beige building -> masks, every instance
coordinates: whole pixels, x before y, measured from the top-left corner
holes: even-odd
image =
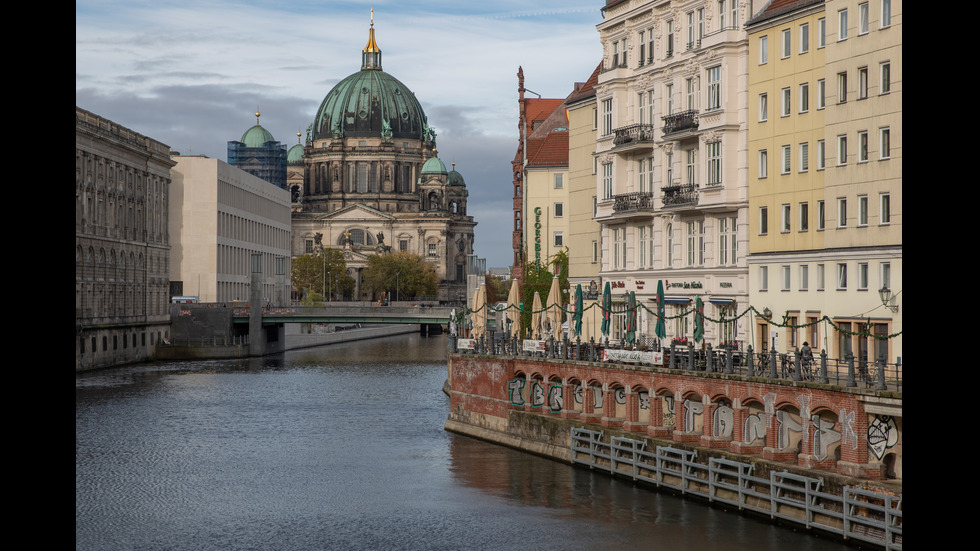
[[[814,350],[825,350],[833,358],[845,358],[849,353],[863,361],[883,356],[891,363],[901,357],[902,228],[901,224],[901,1],[877,0],[873,2],[834,0],[807,2],[773,2],[749,24],[751,173],[750,264],[751,303],[759,310],[770,309],[777,324],[804,326],[774,328],[762,320],[755,320],[753,344],[760,349],[774,344],[780,352],[790,351],[807,341]],[[892,338],[868,338],[868,333]]]
[[[639,303],[654,312],[658,281],[664,281],[667,316],[673,317],[692,310],[698,297],[704,302],[706,316],[713,319],[731,318],[748,306],[748,99],[748,41],[742,25],[751,14],[752,2],[733,0],[721,1],[609,0],[603,9],[604,19],[598,26],[605,57],[596,88],[596,218],[601,224],[601,276],[613,289],[615,302],[621,302],[627,292],[635,291]],[[715,346],[734,341],[743,343],[749,339],[750,325],[744,318],[726,323],[707,323],[704,341]],[[668,321],[666,346],[672,338],[693,337],[693,315]],[[639,317],[639,334],[648,340],[653,337],[656,318],[643,309]],[[624,318],[614,318],[612,339],[622,336]]]
[[[171,187],[170,169],[173,164],[168,146],[76,106],[76,370],[96,368],[144,360],[153,357],[157,344],[169,337],[170,263],[170,240],[168,222]]]
[[[565,103],[568,120],[568,203],[565,208],[568,217],[569,231],[566,241],[569,251],[569,282],[572,288],[579,283],[587,293],[592,281],[599,282],[601,226],[594,220],[596,202],[595,145],[596,135],[595,130],[596,114],[595,87],[601,67],[601,63],[587,81],[576,84],[573,93],[568,96]]]
[[[413,252],[432,264],[439,279],[438,300],[449,302],[465,301],[467,264],[473,256],[475,220],[466,213],[468,194],[461,173],[447,167],[437,156],[434,133],[418,100],[408,87],[383,70],[372,21],[367,45],[362,51],[362,69],[340,81],[324,98],[308,131],[303,155],[304,177],[292,218],[292,256],[311,254],[323,246],[343,250],[349,272],[355,281],[355,299],[374,299],[361,284],[361,276],[370,256],[393,250]]]
[[[177,156],[172,172],[172,208],[170,212],[171,252],[170,278],[179,291],[174,294],[197,297],[202,302],[225,302],[250,299],[251,277],[256,267],[262,270],[262,302],[278,305],[286,304],[289,298],[290,278],[290,192],[220,160],[199,156]],[[252,266],[253,254],[261,254],[261,266]]]
[[[524,210],[527,214],[527,226],[525,248],[527,252],[527,262],[547,267],[556,254],[566,250],[569,233],[569,215],[567,209],[570,205],[568,169],[569,157],[569,134],[565,106],[563,102],[533,129],[526,141],[527,158],[524,168],[525,194]]]

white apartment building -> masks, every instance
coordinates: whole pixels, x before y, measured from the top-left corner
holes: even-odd
[[[612,285],[615,303],[623,300],[626,292],[635,291],[638,303],[656,312],[655,299],[659,280],[664,284],[667,317],[671,318],[693,309],[697,296],[703,300],[706,317],[718,320],[743,312],[748,304],[748,274],[746,260],[748,245],[747,73],[748,43],[742,26],[753,4],[746,0],[609,0],[603,10],[604,20],[598,27],[605,57],[596,88],[596,150],[593,164],[597,191],[596,220],[601,223],[601,278]],[[749,338],[750,324],[743,319],[732,322],[705,324],[705,341],[715,346],[734,340],[744,344]],[[672,338],[693,337],[693,315],[668,320],[666,346]],[[656,317],[641,308],[638,333],[649,340],[653,336]],[[621,338],[624,319],[614,319],[612,339]]]

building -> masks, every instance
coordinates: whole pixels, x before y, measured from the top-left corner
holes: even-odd
[[[367,46],[362,51],[362,69],[340,81],[323,99],[307,135],[304,154],[304,178],[298,208],[294,209],[292,255],[313,254],[320,246],[342,249],[356,286],[355,299],[374,299],[359,283],[369,256],[393,250],[415,252],[433,265],[439,278],[439,301],[465,300],[467,257],[473,255],[475,221],[467,213],[467,193],[463,176],[453,168],[449,170],[436,154],[435,133],[413,91],[382,69],[382,53],[377,44],[372,20]]]
[[[286,146],[275,140],[271,133],[259,124],[260,113],[256,112],[256,124],[245,132],[240,141],[228,141],[228,164],[236,167],[267,181],[272,184],[283,189],[287,188],[286,170],[287,160]]]
[[[262,301],[275,305],[284,305],[289,300],[291,224],[289,191],[269,184],[269,182],[220,160],[199,156],[176,156],[172,174],[172,206],[169,217],[172,247],[169,275],[177,295],[197,296],[201,302],[250,301],[252,274],[257,268],[261,270]],[[254,254],[261,254],[261,266],[253,266]]]
[[[741,26],[753,4],[744,1],[666,0],[635,1],[608,0],[603,9],[604,20],[597,26],[605,55],[596,86],[596,220],[601,223],[601,276],[614,292],[614,307],[633,291],[640,305],[639,330],[641,341],[653,338],[658,281],[664,282],[668,340],[693,337],[692,316],[679,315],[693,309],[697,298],[702,298],[707,318],[731,319],[748,306],[748,253],[747,80],[748,41]],[[730,322],[706,324],[704,341],[713,345],[749,340],[750,325],[741,319]],[[614,316],[611,339],[619,339],[624,331],[625,315]]]
[[[775,0],[747,24],[750,40],[749,67],[751,187],[750,202],[750,299],[759,310],[768,309],[779,326],[772,335],[767,320],[756,320],[754,345],[766,349],[774,343],[780,352],[791,351],[804,341],[835,358],[855,357],[860,361],[882,357],[894,364],[902,355],[902,205],[901,0],[788,2]]]
[[[76,106],[76,370],[96,368],[144,360],[153,356],[161,341],[169,338],[170,323],[169,312],[170,291],[169,270],[171,248],[168,223],[171,187],[170,169],[173,164],[168,146]]]
[[[569,234],[569,219],[566,209],[570,201],[568,182],[569,140],[568,121],[563,101],[542,121],[536,122],[525,141],[524,186],[524,197],[523,206],[528,227],[525,233],[526,241],[523,246],[527,253],[526,262],[547,268],[557,253],[567,251],[566,239]]]
[[[602,65],[600,64],[584,83],[576,83],[573,92],[564,100],[568,123],[568,194],[569,198],[565,209],[568,219],[568,231],[569,283],[573,288],[580,283],[587,295],[594,280],[597,288],[600,274],[600,251],[601,227],[594,219],[597,204],[596,185],[596,166],[595,158],[597,110],[595,96],[595,88]]]
[[[293,145],[287,152],[286,180],[294,210],[300,210],[301,207],[299,203],[302,196],[302,192],[304,177],[304,147],[302,143],[302,133],[297,131],[297,144]]]
[[[519,67],[518,74],[519,117],[518,126],[519,134],[518,147],[512,162],[513,183],[513,201],[514,219],[512,243],[514,254],[512,273],[513,279],[522,280],[525,262],[534,262],[538,257],[534,255],[533,248],[528,249],[528,242],[534,238],[532,231],[534,222],[527,222],[527,218],[531,215],[527,205],[526,188],[526,166],[528,162],[529,136],[563,103],[563,99],[547,98],[526,98],[526,92],[531,92],[524,87],[524,76],[522,67]]]

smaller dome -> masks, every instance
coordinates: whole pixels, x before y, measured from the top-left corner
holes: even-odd
[[[447,170],[443,162],[436,157],[433,157],[425,162],[421,170],[421,175],[430,174],[447,175]]]
[[[244,147],[256,148],[263,147],[265,143],[276,141],[270,132],[263,128],[259,123],[260,113],[256,112],[256,125],[247,130],[242,136],[240,142],[246,146]]]
[[[289,149],[287,153],[287,164],[292,165],[302,165],[303,161],[304,147],[300,144],[296,144]]]
[[[449,185],[464,186],[466,185],[462,176],[459,172],[455,170],[455,163],[453,163],[453,168],[448,174],[447,181]]]

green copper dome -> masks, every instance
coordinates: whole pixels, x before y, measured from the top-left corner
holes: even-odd
[[[443,162],[436,157],[432,157],[425,162],[421,170],[421,175],[430,174],[447,175],[447,170]]]
[[[246,147],[255,148],[263,147],[265,143],[276,141],[270,132],[257,124],[245,132],[240,140]]]
[[[428,127],[426,116],[414,93],[398,80],[381,69],[381,52],[374,40],[374,31],[371,27],[368,45],[362,53],[362,70],[347,77],[337,84],[326,96],[320,106],[313,122],[313,139],[331,139],[335,137],[381,137],[389,141],[393,138],[431,140],[434,135]]]
[[[296,164],[303,164],[303,160],[304,148],[301,144],[296,144],[289,149],[287,153],[287,164],[293,165]]]

